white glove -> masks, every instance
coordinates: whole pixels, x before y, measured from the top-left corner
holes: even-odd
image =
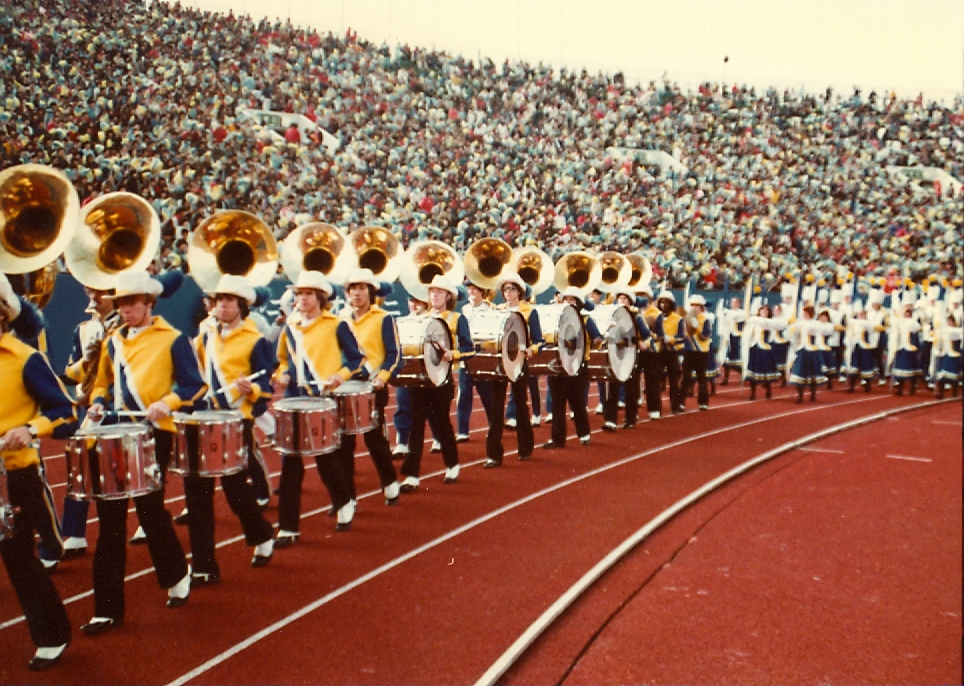
[[[0,304],[4,309],[10,322],[18,318],[21,312],[21,303],[19,298],[15,293],[6,275],[0,273]]]

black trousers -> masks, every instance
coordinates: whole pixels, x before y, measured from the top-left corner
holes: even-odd
[[[185,499],[189,513],[188,526],[192,555],[193,572],[219,575],[219,569],[215,557],[215,522],[213,501],[216,477],[184,476]],[[221,477],[223,491],[230,507],[241,523],[246,542],[250,546],[258,545],[272,538],[273,532],[272,527],[265,519],[256,501],[254,489],[248,481],[248,468],[237,473]],[[249,464],[253,459],[253,421],[244,419],[244,442]]]
[[[524,372],[516,381],[510,383],[507,378],[497,378],[490,381],[491,399],[487,413],[489,424],[486,440],[486,457],[500,463],[504,456],[503,438],[506,406],[507,389],[511,386],[515,404],[516,427],[519,458],[528,458],[533,454],[534,440],[527,394],[529,390],[530,376]]]
[[[588,369],[584,364],[582,369],[577,376],[569,376],[564,374],[548,376],[548,382],[553,402],[553,416],[551,428],[552,443],[564,447],[566,439],[567,406],[573,413],[577,435],[581,438],[590,435],[590,426],[586,401],[589,385]]]
[[[685,407],[686,390],[694,373],[697,380],[697,393],[698,405],[703,406],[709,404],[709,392],[706,374],[706,368],[709,353],[704,351],[688,350],[684,352],[682,376],[684,383],[679,386],[677,398],[673,402],[673,407]]]
[[[7,485],[10,504],[19,509],[14,515],[14,532],[0,542],[0,552],[12,585],[24,613],[33,643],[39,647],[53,647],[65,644],[70,639],[71,629],[69,620],[57,590],[34,550],[36,522],[50,517],[54,510],[53,501],[48,497],[44,482],[37,465],[13,470],[7,472]]]
[[[383,489],[397,480],[395,469],[392,460],[391,449],[386,435],[385,410],[388,400],[389,394],[387,386],[375,392],[375,402],[378,418],[378,425],[362,435],[363,439],[368,450],[379,477],[380,484]],[[335,455],[341,466],[342,471],[346,477],[351,499],[356,499],[355,478],[355,461],[354,457],[356,445],[355,434],[343,434],[341,444]]]
[[[419,477],[423,448],[426,421],[430,424],[434,437],[440,443],[443,461],[447,469],[459,464],[455,437],[450,415],[451,404],[455,393],[454,385],[450,378],[443,386],[411,386],[412,426],[409,438],[409,452],[405,457],[400,471],[403,476]]]
[[[305,472],[304,458],[296,455],[283,455],[278,498],[279,528],[288,531],[297,533],[300,529],[300,521],[302,486]],[[337,511],[351,500],[351,489],[335,452],[319,455],[314,458],[319,475],[328,492],[333,511]]]
[[[128,498],[113,500],[96,500],[96,509],[101,523],[93,561],[93,578],[95,605],[94,616],[123,619],[125,611],[124,580],[126,566]],[[173,586],[187,574],[188,564],[174,529],[171,516],[164,506],[164,488],[132,499],[138,519],[145,532],[149,551],[159,585],[166,589]],[[163,480],[173,451],[174,433],[155,429],[154,436],[157,461]]]
[[[640,380],[642,369],[639,357],[629,378],[626,382],[611,381],[608,385],[608,389],[604,404],[604,421],[616,423],[618,415],[618,404],[621,390],[624,389],[624,407],[625,421],[629,424],[636,424],[638,417],[638,404],[640,393]]]
[[[640,361],[644,378],[646,403],[648,412],[661,412],[661,373],[659,353],[646,351],[640,353]]]
[[[680,391],[680,369],[678,351],[665,349],[658,353],[658,357],[659,361],[657,366],[661,375],[665,374],[667,378],[669,387],[669,395],[671,406],[674,411],[682,405],[678,403]]]

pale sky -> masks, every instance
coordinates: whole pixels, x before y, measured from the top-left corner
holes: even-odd
[[[630,83],[659,79],[663,74],[687,87],[708,79],[821,92],[829,85],[849,95],[854,85],[913,97],[922,91],[927,99],[951,101],[964,91],[964,0],[612,0],[600,2],[577,0],[182,0],[183,4],[213,11],[290,18],[294,24],[342,33],[350,27],[367,40],[442,49],[476,59],[480,54],[501,63],[505,58],[611,73],[622,70]]]

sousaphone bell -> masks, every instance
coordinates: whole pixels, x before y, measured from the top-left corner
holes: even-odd
[[[583,298],[600,284],[602,276],[602,267],[599,260],[594,256],[584,251],[575,251],[565,255],[556,262],[554,269],[554,285],[559,291],[563,291],[567,288],[574,287],[579,290]]]
[[[554,272],[553,262],[547,253],[535,246],[528,246],[514,249],[513,255],[516,271],[525,283],[529,285],[534,296],[543,293],[553,284]]]
[[[347,237],[337,228],[330,224],[319,222],[314,222],[297,227],[282,242],[281,262],[286,275],[294,283],[303,270],[322,272],[331,284],[342,284],[358,262],[355,252],[350,249]]]
[[[402,254],[399,279],[408,293],[419,300],[428,301],[428,287],[436,275],[445,275],[457,285],[461,284],[465,274],[461,258],[453,248],[444,242],[433,240],[415,242]]]
[[[348,242],[357,259],[358,267],[370,269],[378,280],[382,282],[393,282],[398,278],[400,267],[399,257],[402,251],[397,237],[390,231],[382,227],[368,226],[352,231],[348,237]]]
[[[190,272],[203,292],[214,292],[222,274],[243,275],[251,286],[266,286],[276,275],[279,256],[275,237],[264,222],[253,214],[238,210],[222,210],[205,219],[193,232],[189,241],[187,256]]]

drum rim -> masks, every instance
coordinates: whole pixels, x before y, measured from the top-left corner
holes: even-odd
[[[319,396],[295,396],[293,397],[283,398],[272,404],[275,410],[286,412],[292,411],[317,410],[321,411],[337,409],[337,402],[331,398]],[[315,404],[315,407],[288,408],[288,405],[299,404]]]

